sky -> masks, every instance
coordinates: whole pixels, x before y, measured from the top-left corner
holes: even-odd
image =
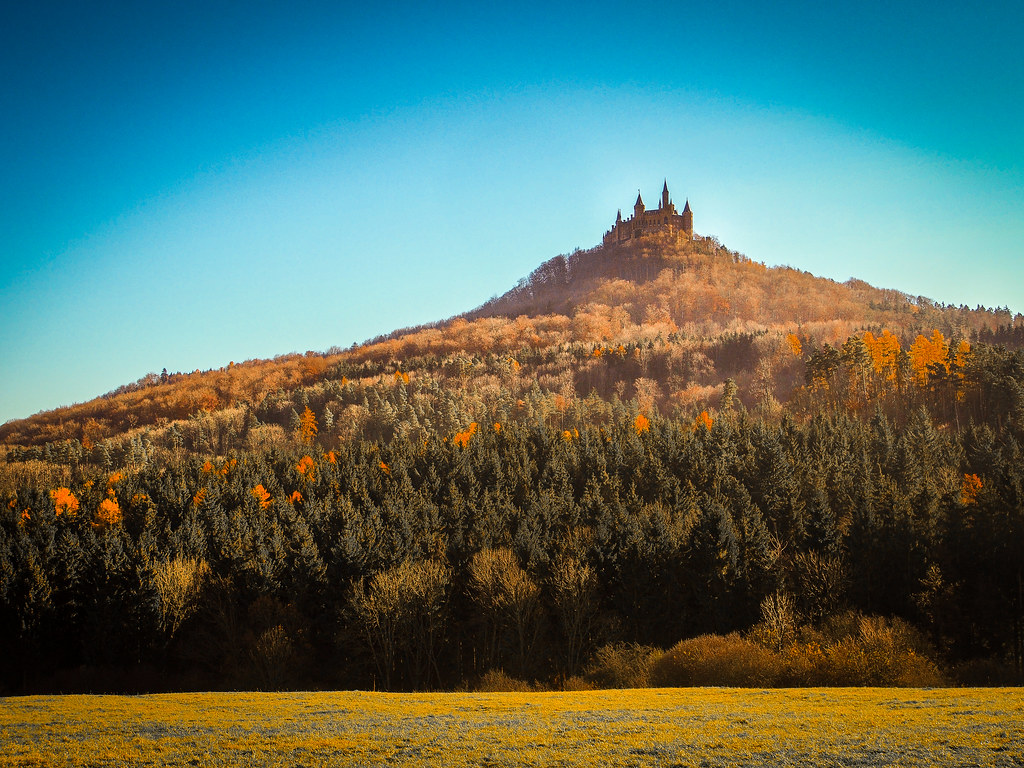
[[[599,242],[620,208],[629,213],[638,189],[654,204],[666,178],[676,204],[691,201],[695,230],[768,265],[785,264],[841,281],[851,277],[950,304],[1024,309],[1024,6],[1019,2],[829,2],[519,3],[489,7],[485,3],[205,2],[34,2],[0,7],[0,422],[89,399],[153,372],[204,370],[237,361],[351,345],[394,329],[449,317],[504,292],[543,261]]]

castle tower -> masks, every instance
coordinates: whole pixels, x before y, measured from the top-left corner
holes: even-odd
[[[670,200],[669,193],[667,185],[667,180],[666,178],[663,188],[660,208],[664,209],[668,209],[670,206]]]
[[[640,193],[638,189],[638,196],[634,206],[634,215],[638,221],[645,210],[645,206]]]
[[[693,238],[693,215],[687,200],[682,213],[682,229],[686,232],[689,237]]]

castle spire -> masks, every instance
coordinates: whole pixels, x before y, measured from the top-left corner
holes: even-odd
[[[686,233],[689,238],[693,239],[693,215],[687,199],[682,213],[682,228]]]
[[[666,209],[670,207],[670,202],[669,191],[667,185],[667,179],[666,179],[663,187],[661,204],[661,208]]]

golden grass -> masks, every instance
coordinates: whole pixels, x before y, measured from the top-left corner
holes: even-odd
[[[1019,766],[1024,764],[1024,694],[1018,689],[807,689],[773,690],[705,688],[533,693],[390,694],[378,693],[217,693],[138,696],[67,696],[0,699],[0,766],[357,766],[383,764],[410,766],[615,766],[782,765]]]

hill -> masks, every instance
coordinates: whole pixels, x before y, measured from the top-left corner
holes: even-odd
[[[945,681],[1005,683],[1024,679],[1024,608],[1020,590],[1024,545],[1024,355],[1016,347],[1024,323],[1006,312],[950,307],[852,281],[840,284],[785,267],[768,268],[707,239],[667,234],[559,256],[477,310],[428,326],[401,330],[350,349],[253,361],[215,371],[153,375],[97,400],[3,425],[0,501],[0,689],[21,691],[324,687],[427,689],[479,686],[632,686],[651,678],[670,684],[842,684],[931,685]]]
[[[39,446],[77,441],[87,450],[145,432],[151,440],[166,433],[172,423],[211,418],[231,424],[240,418],[239,410],[257,410],[284,429],[290,426],[290,409],[310,388],[343,380],[363,385],[397,372],[434,381],[438,386],[472,390],[502,376],[496,356],[514,357],[519,389],[531,381],[566,398],[589,395],[635,397],[639,387],[661,412],[716,406],[727,378],[734,379],[740,401],[751,407],[770,390],[771,398],[786,404],[805,380],[804,353],[830,346],[836,349],[856,333],[889,331],[907,351],[919,334],[929,337],[937,329],[946,340],[1001,341],[1016,349],[1024,342],[1024,319],[1002,310],[945,306],[889,289],[878,289],[853,279],[841,284],[787,267],[769,268],[724,247],[714,239],[661,234],[620,245],[604,246],[551,259],[505,294],[463,315],[422,327],[399,330],[347,350],[288,355],[189,374],[152,374],[87,403],[59,408],[0,426],[0,442],[10,446]],[[618,364],[587,356],[607,349],[618,355]],[[352,436],[360,429],[341,420],[337,433]],[[796,354],[790,334],[800,343]]]

